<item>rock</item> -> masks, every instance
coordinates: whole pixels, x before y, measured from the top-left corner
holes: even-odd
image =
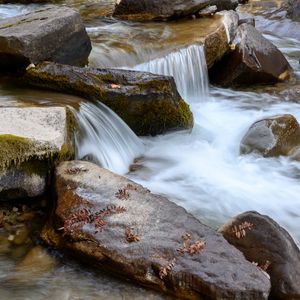
[[[45,60],[74,65],[86,65],[88,57],[91,50],[91,43],[80,17],[79,13],[72,9],[64,6],[58,6],[48,5],[33,12],[15,17],[5,19],[0,21],[0,68],[2,72],[9,71],[14,71],[18,69],[24,69],[31,63],[36,64]]]
[[[42,237],[49,245],[65,250],[96,267],[112,272],[125,278],[158,290],[172,294],[179,298],[188,299],[267,299],[270,287],[269,280],[255,267],[244,259],[241,253],[229,245],[220,234],[202,224],[182,208],[161,196],[151,194],[149,190],[121,176],[114,174],[91,163],[81,161],[63,162],[56,170],[56,193],[58,198],[56,208],[42,232]]]
[[[230,37],[229,34],[232,22],[224,21],[227,15],[228,14],[224,14],[223,16],[222,23],[217,28],[215,31],[207,35],[204,40],[204,49],[207,66],[208,69],[212,68],[213,65],[220,60],[229,49],[229,41]]]
[[[0,108],[0,196],[1,200],[7,200],[28,197],[35,197],[43,194],[48,184],[48,176],[56,163],[74,157],[73,132],[74,121],[72,113],[67,108],[61,107],[38,107],[16,108]]]
[[[242,140],[241,144],[240,149],[241,154],[247,154],[253,152],[259,153],[266,157],[271,157],[283,155],[289,155],[295,153],[300,146],[300,127],[296,119],[291,115],[286,115],[276,116],[257,121],[250,128]]]
[[[12,243],[18,246],[19,246],[23,244],[28,240],[29,236],[29,232],[28,228],[24,225],[22,227],[17,230],[13,240]]]
[[[91,100],[101,101],[119,115],[137,135],[154,135],[177,129],[187,129],[193,127],[193,117],[188,105],[180,97],[173,78],[168,76],[156,75],[150,73],[124,70],[110,69],[80,68],[52,63],[43,63],[27,71],[24,80],[28,83],[32,85],[82,96]]]
[[[228,41],[228,43],[232,43],[232,42],[234,39],[237,31],[239,20],[239,14],[232,10],[230,11],[223,11],[219,13],[223,18],[223,23],[225,27],[227,35]]]
[[[10,279],[20,282],[27,283],[31,281],[36,281],[41,279],[41,277],[45,275],[54,270],[56,263],[55,259],[51,256],[48,253],[45,249],[40,246],[36,246],[30,250],[26,255],[24,259],[18,264],[14,270],[12,277]]]
[[[229,54],[224,56],[209,72],[211,82],[218,85],[225,86],[230,86],[251,84],[260,83],[272,83],[288,79],[291,68],[288,62],[278,48],[262,36],[254,27],[249,24],[243,24],[238,27],[234,41],[232,43],[232,50]],[[275,60],[277,64],[273,64]]]
[[[163,0],[165,1],[157,0],[146,0],[142,1],[136,0],[121,0],[116,6],[114,13],[114,16],[120,18],[128,20],[148,21],[153,20],[159,20],[174,19],[189,16],[195,14],[204,9],[210,6],[216,5],[219,11],[226,10],[235,9],[238,5],[237,1],[227,0]]]
[[[240,250],[250,262],[254,262],[270,275],[272,285],[270,299],[280,299],[293,300],[300,299],[300,251],[291,237],[286,230],[281,227],[273,220],[267,216],[261,215],[256,212],[245,212],[232,219],[219,230],[229,243],[230,243]]]
[[[288,18],[289,17],[294,21],[300,22],[300,0],[289,0],[287,5],[288,9],[287,7]]]

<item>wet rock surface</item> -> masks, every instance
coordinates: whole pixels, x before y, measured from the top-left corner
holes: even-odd
[[[193,117],[188,105],[181,98],[177,90],[173,78],[168,76],[156,75],[150,73],[124,70],[110,69],[80,68],[52,63],[43,63],[34,68],[29,69],[25,75],[24,80],[31,85],[78,95],[94,101],[99,100],[110,108],[122,118],[137,135],[154,135],[163,133],[169,130],[188,129],[193,126]]]
[[[244,137],[241,142],[240,150],[241,154],[247,154],[252,152],[261,154],[266,157],[270,157],[284,155],[297,155],[300,145],[300,126],[296,119],[291,115],[281,115],[272,117],[255,122],[250,128]]]
[[[51,170],[56,163],[74,157],[74,152],[73,135],[72,128],[73,116],[66,107],[49,107],[45,108],[39,107],[17,108],[11,108],[0,108],[1,119],[0,120],[0,199],[5,200],[16,199],[26,197],[35,197],[44,193],[48,185],[48,181]]]
[[[294,21],[300,22],[300,1],[298,0],[289,0],[287,6],[287,12],[288,17],[289,17]]]
[[[215,84],[227,87],[229,86],[243,85],[261,83],[272,83],[288,79],[291,68],[288,62],[276,46],[262,36],[254,27],[249,24],[241,24],[238,28],[235,38],[232,43],[232,50],[229,54],[224,56],[210,71],[210,80]],[[273,64],[275,60],[277,64]]]
[[[237,1],[225,0],[178,0],[174,1],[170,0],[147,0],[143,1],[131,0],[121,0],[119,4],[117,4],[114,12],[114,16],[124,19],[131,20],[147,21],[152,20],[157,20],[174,19],[191,15],[197,13],[201,10],[210,6],[216,6],[218,11],[224,10],[228,10],[237,8]]]
[[[62,163],[57,169],[56,180],[57,205],[53,215],[43,230],[42,237],[49,245],[68,251],[79,258],[90,263],[94,266],[132,280],[143,285],[188,299],[267,299],[270,285],[268,279],[254,266],[245,260],[242,254],[228,244],[223,237],[208,227],[202,224],[182,208],[171,202],[164,197],[152,194],[146,189],[123,177],[114,174],[91,163],[79,161]]]
[[[44,61],[53,61],[73,65],[85,65],[91,49],[91,43],[80,17],[79,13],[68,7],[48,5],[33,12],[15,17],[5,19],[0,21],[0,66],[1,72],[10,71],[14,71],[20,69],[24,69],[31,63],[35,64]]]
[[[259,268],[266,272],[270,275],[272,286],[270,299],[278,299],[293,300],[300,299],[300,251],[288,232],[281,227],[273,220],[267,216],[262,215],[256,212],[245,212],[232,219],[219,230],[228,241],[243,253],[248,260],[257,264]]]

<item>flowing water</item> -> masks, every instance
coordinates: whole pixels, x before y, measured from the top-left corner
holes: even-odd
[[[73,110],[79,125],[79,131],[76,135],[75,141],[76,143],[76,155],[78,159],[86,158],[114,172],[121,174],[127,173],[129,165],[133,162],[135,158],[140,156],[143,152],[143,144],[130,128],[112,111],[103,104],[102,103],[92,104],[94,103],[83,102],[78,113],[74,108]]]
[[[299,86],[300,78],[300,40],[286,33],[281,32],[279,37],[266,32],[266,37],[276,44],[286,56],[294,69],[296,78],[290,82],[270,87],[260,86],[240,90],[222,89],[209,86],[205,61],[199,31],[214,30],[209,19],[163,23],[149,23],[145,24],[122,22],[109,18],[98,19],[89,11],[86,15],[87,30],[92,39],[93,47],[90,65],[102,67],[119,67],[147,71],[174,76],[180,93],[190,105],[194,115],[195,125],[192,131],[181,131],[155,137],[146,137],[139,139],[125,126],[115,114],[100,104],[91,104],[80,100],[80,108],[73,105],[77,110],[75,114],[81,125],[80,133],[77,137],[77,154],[79,158],[88,157],[118,173],[125,174],[135,157],[137,158],[135,171],[129,172],[126,176],[150,188],[152,192],[163,194],[184,207],[203,222],[216,228],[234,215],[247,210],[254,210],[272,217],[289,231],[299,245],[300,242],[300,163],[286,157],[272,158],[264,158],[254,155],[239,156],[239,145],[242,138],[252,123],[262,118],[279,114],[291,113],[300,121],[300,104],[289,93],[281,94],[294,86]],[[46,275],[38,282],[34,282],[32,289],[28,288],[29,279],[26,286],[7,279],[8,274],[11,275],[15,262],[0,254],[0,295],[5,295],[3,299],[99,299],[166,299],[165,296],[115,280],[100,273],[93,273],[81,265],[77,265],[64,258],[54,272]],[[47,98],[46,105],[58,96],[53,93],[42,94],[29,90],[22,96],[19,90],[0,88],[0,100],[3,105],[23,105],[33,98]],[[0,18],[18,14],[29,7],[3,4],[0,8]],[[269,19],[262,8],[257,13],[263,14],[264,22],[274,23],[276,18]],[[277,12],[277,1],[274,5],[263,9],[268,12]],[[69,105],[70,96],[62,96]],[[75,7],[77,2],[71,1]],[[244,11],[251,9],[247,6]],[[53,286],[57,287],[53,292]]]

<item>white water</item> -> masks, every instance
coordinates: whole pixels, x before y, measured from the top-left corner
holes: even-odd
[[[249,210],[254,210],[272,217],[288,230],[299,244],[300,241],[300,163],[284,158],[264,158],[253,155],[239,156],[239,145],[242,138],[252,123],[261,118],[278,114],[290,113],[300,120],[300,104],[284,102],[277,98],[268,94],[261,94],[250,92],[238,92],[222,89],[211,89],[209,97],[205,97],[206,89],[207,75],[199,65],[202,60],[195,53],[195,48],[190,48],[154,61],[137,66],[136,69],[145,70],[162,74],[174,75],[179,90],[190,104],[194,115],[195,125],[191,134],[180,132],[158,137],[144,139],[147,149],[141,162],[142,169],[130,175],[131,178],[150,188],[154,192],[164,194],[186,208],[203,221],[217,227],[234,215]],[[192,49],[194,58],[187,59],[184,55]],[[199,76],[205,76],[201,81],[201,88],[199,84]],[[291,61],[292,65],[296,67],[296,61]]]
[[[128,168],[135,158],[139,156],[143,153],[144,149],[143,143],[141,141],[132,131],[116,114],[103,104],[99,102],[96,104],[83,102],[81,104],[79,113],[74,108],[73,111],[79,123],[79,131],[76,136],[76,155],[77,159],[81,159],[85,157],[93,161],[103,167],[120,174],[124,174],[128,172]]]
[[[146,71],[157,74],[173,76],[179,92],[184,99],[189,99],[189,101],[202,99],[208,95],[208,84],[207,69],[203,47],[200,45],[191,45],[191,46],[169,54],[162,58],[155,59],[149,62],[137,65],[134,70]]]

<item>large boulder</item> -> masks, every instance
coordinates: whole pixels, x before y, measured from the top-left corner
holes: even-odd
[[[238,3],[237,1],[229,0],[160,0],[121,0],[116,6],[114,13],[116,17],[128,20],[137,20],[142,21],[171,19],[183,17],[197,13],[203,9],[209,6],[217,5],[217,10],[228,10],[237,8]]]
[[[276,116],[257,121],[251,126],[241,142],[240,150],[241,154],[247,154],[252,152],[260,154],[266,157],[271,157],[283,155],[296,155],[300,147],[300,126],[296,119],[291,115],[285,115]]]
[[[43,63],[35,67],[28,70],[24,78],[26,82],[32,85],[79,95],[91,100],[98,100],[105,104],[120,116],[137,135],[154,135],[162,133],[168,130],[187,129],[193,127],[193,117],[188,105],[181,99],[176,87],[175,83],[172,77],[157,75],[144,72],[110,69],[81,68],[51,63]]]
[[[288,79],[291,68],[288,62],[278,48],[265,38],[250,24],[244,23],[238,27],[235,38],[232,42],[232,51],[226,55],[217,63],[211,68],[209,73],[211,82],[218,85],[225,86],[230,86],[251,84],[260,83],[272,83]]]
[[[219,230],[230,244],[238,248],[250,262],[254,262],[261,270],[270,274],[272,287],[270,299],[291,300],[300,299],[300,252],[296,244],[286,230],[281,227],[273,220],[267,216],[261,215],[256,212],[246,212],[232,219]]]
[[[35,197],[44,193],[48,184],[49,175],[55,164],[61,161],[74,157],[74,150],[72,129],[74,125],[73,116],[66,107],[29,107],[27,108],[0,108],[0,200],[7,200],[28,197]]]
[[[52,246],[62,249],[94,266],[152,288],[175,295],[180,298],[187,299],[228,299],[247,300],[267,299],[270,286],[269,279],[254,266],[245,260],[242,254],[233,247],[228,244],[222,236],[200,222],[182,208],[161,196],[155,195],[141,186],[121,176],[117,175],[88,162],[73,161],[62,163],[56,170],[56,184],[57,204],[53,214],[43,229],[42,236],[45,242]]]
[[[27,14],[5,19],[0,21],[0,72],[13,71],[17,69],[24,69],[31,63],[35,64],[44,61],[51,61],[73,65],[85,65],[91,50],[91,43],[80,17],[79,13],[69,7],[49,5]]]

